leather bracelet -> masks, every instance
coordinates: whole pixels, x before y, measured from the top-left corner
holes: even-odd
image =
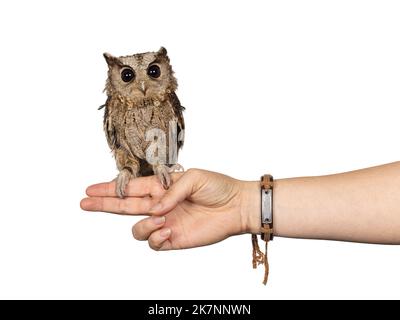
[[[273,179],[272,175],[267,174],[261,177],[261,231],[261,239],[265,241],[265,254],[261,251],[258,245],[257,235],[255,234],[252,235],[253,256],[253,268],[257,268],[258,264],[264,264],[265,270],[263,283],[265,286],[268,280],[269,270],[269,266],[267,254],[268,242],[273,239]]]
[[[262,240],[267,241],[273,240],[273,210],[272,212],[273,205],[272,201],[273,201],[273,176],[268,174],[261,177],[261,236]]]

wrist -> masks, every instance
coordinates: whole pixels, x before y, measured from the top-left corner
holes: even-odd
[[[261,198],[260,181],[243,181],[241,201],[241,213],[242,229],[242,233],[260,234],[261,226]]]

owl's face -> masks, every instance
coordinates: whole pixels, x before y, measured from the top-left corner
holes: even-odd
[[[106,89],[108,94],[117,94],[135,101],[155,99],[160,101],[164,100],[166,94],[176,90],[177,84],[176,80],[173,75],[173,71],[169,62],[166,49],[161,46],[160,51],[135,54],[130,56],[116,57],[106,53],[104,55],[109,67],[108,77]]]

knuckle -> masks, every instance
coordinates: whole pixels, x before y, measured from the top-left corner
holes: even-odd
[[[126,199],[121,199],[123,200],[118,201],[118,209],[119,213],[123,214],[127,214],[128,212],[128,207],[129,207],[127,203]]]
[[[155,251],[159,251],[160,249],[160,247],[156,245],[150,240],[148,242],[150,248]]]
[[[186,174],[189,176],[196,177],[200,175],[201,174],[201,170],[196,168],[191,168],[187,170]]]
[[[110,183],[108,183],[104,185],[104,194],[109,195],[113,195],[115,192],[115,187],[112,187],[114,186]]]
[[[198,170],[199,169],[193,168],[189,168],[186,172],[186,173],[191,175],[196,173]]]
[[[149,197],[148,198],[142,199],[142,201],[138,202],[141,204],[137,207],[139,208],[141,213],[147,213],[154,204],[153,203],[154,200]]]
[[[159,251],[160,249],[160,244],[159,246],[151,235],[149,239],[148,238],[148,243],[150,248],[156,251]]]
[[[97,209],[100,211],[105,211],[105,202],[104,204],[105,199],[102,197],[101,196],[100,201],[98,201],[96,208]]]
[[[147,240],[148,236],[146,230],[146,225],[145,227],[146,221],[146,219],[135,224],[132,228],[132,232],[134,239],[142,241]]]
[[[138,225],[134,225],[132,228],[132,234],[134,238],[134,239],[138,240],[142,240],[142,237],[140,235],[140,227]]]

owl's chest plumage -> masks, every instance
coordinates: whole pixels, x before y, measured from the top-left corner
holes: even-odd
[[[137,105],[120,99],[115,99],[111,97],[107,105],[107,114],[105,117],[105,127],[106,131],[112,129],[114,135],[112,149],[117,148],[122,148],[133,155],[144,160],[146,150],[151,142],[146,139],[146,133],[153,129],[157,129],[161,130],[168,135],[169,126],[169,122],[176,119],[172,105],[168,99],[162,102],[157,101],[156,103],[151,101],[144,104]]]

